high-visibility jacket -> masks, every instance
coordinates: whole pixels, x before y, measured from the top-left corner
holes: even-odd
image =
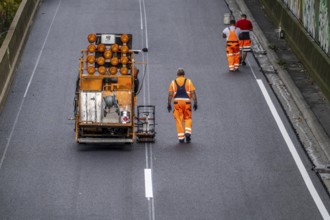
[[[229,34],[227,38],[227,43],[234,43],[239,41],[239,40],[236,33],[236,28],[233,30],[232,30],[229,28],[228,27]]]
[[[240,29],[233,26],[231,26],[224,29],[223,33],[226,34],[227,38],[226,52],[227,54],[228,66],[230,71],[238,70],[240,58],[239,44],[239,40],[238,36],[240,33]]]
[[[228,26],[230,27],[226,27],[223,31],[223,35],[224,33],[227,37],[226,38],[227,41],[230,41],[229,36],[230,35],[230,31],[234,31],[236,34],[237,40],[238,42],[239,36],[241,32],[240,28],[236,28],[235,26]]]
[[[183,140],[185,138],[185,134],[191,134],[192,132],[192,121],[191,102],[190,100],[191,96],[191,92],[195,91],[195,88],[193,84],[190,79],[188,79],[182,76],[180,76],[176,78],[178,79],[172,81],[169,88],[169,92],[173,92],[174,104],[174,109],[173,114],[176,124],[177,131],[178,137],[179,140]]]
[[[195,89],[194,85],[191,80],[184,77],[185,76],[180,76],[171,82],[171,83],[169,87],[169,92],[173,92],[173,96],[174,100],[190,100],[191,96],[191,92],[194,91],[195,91]],[[181,95],[181,94],[177,96],[178,91],[178,87],[184,85],[185,90],[188,97],[184,96]]]

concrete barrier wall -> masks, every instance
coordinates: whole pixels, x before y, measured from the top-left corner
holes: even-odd
[[[40,2],[40,0],[22,0],[20,5],[10,27],[8,31],[5,39],[0,50],[0,112],[2,109],[11,84],[16,68],[16,66],[19,60],[22,48],[23,48],[29,31],[30,25]]]
[[[282,0],[260,0],[264,7],[267,13],[273,21],[276,24],[284,30],[285,38],[294,51],[298,57],[303,63],[329,100],[330,100],[330,59],[325,50],[318,44],[304,27],[299,18],[294,15],[287,6]]]
[[[330,56],[330,5],[329,0],[281,0],[286,6],[302,24],[306,30],[325,52]]]

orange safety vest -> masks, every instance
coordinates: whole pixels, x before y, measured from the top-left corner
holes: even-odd
[[[232,32],[228,26],[229,35],[227,41],[229,43],[237,43],[239,41],[236,34],[236,27]]]
[[[184,97],[176,97],[178,90],[178,86],[181,87],[178,84],[178,83],[177,79],[182,78],[180,77],[179,76],[175,81],[174,79],[170,85],[170,87],[169,92],[173,92],[173,98],[175,99],[190,100],[191,96],[191,92],[195,90],[195,88],[190,79],[184,78],[184,77],[179,81],[183,80],[183,82],[186,94],[188,95],[188,98]]]

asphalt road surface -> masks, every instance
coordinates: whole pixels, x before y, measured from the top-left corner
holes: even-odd
[[[134,220],[155,219],[159,220],[268,219],[329,219],[330,200],[317,176],[311,170],[311,165],[276,99],[251,55],[248,56],[248,65],[241,67],[239,72],[229,73],[225,53],[225,41],[220,37],[224,27],[223,16],[228,10],[224,0],[100,0],[96,1],[80,0],[44,0],[40,7],[33,25],[5,107],[0,116],[0,219],[105,219]],[[144,61],[149,64],[138,68],[147,70],[142,92],[138,99],[138,104],[156,104],[157,132],[157,142],[153,144],[136,144],[133,151],[122,150],[120,146],[78,145],[74,139],[74,122],[66,120],[73,115],[73,102],[80,50],[86,48],[88,33],[133,33],[133,45],[136,50],[148,46],[149,52],[136,56],[137,61]],[[172,114],[168,113],[166,107],[169,82],[176,77],[177,67],[183,67],[196,86],[199,108],[193,115],[193,135],[191,144],[179,144]]]

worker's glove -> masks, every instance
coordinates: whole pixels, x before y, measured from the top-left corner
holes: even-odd
[[[194,103],[193,108],[194,111],[196,111],[198,107],[197,103],[198,102]]]
[[[171,112],[172,108],[171,104],[169,102],[167,106],[168,112]]]

